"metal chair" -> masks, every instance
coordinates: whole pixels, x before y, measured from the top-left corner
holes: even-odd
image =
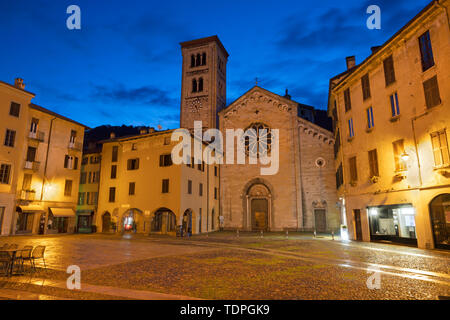
[[[46,246],[36,246],[32,252],[31,257],[32,266],[35,271],[36,269],[36,260],[42,259],[44,264],[44,268],[46,269],[45,259],[44,256]]]
[[[10,249],[18,249],[19,245],[18,247],[18,244],[12,244],[7,248]]]
[[[32,256],[33,246],[24,246],[23,249],[25,250],[21,251],[18,251],[17,254],[20,254],[20,260],[21,270],[24,271],[24,263],[25,261],[29,261],[30,265],[30,270],[32,266]],[[16,254],[16,258],[18,257]]]
[[[4,275],[8,275],[9,268],[12,261],[11,256],[8,252],[1,252],[0,250],[0,264],[2,267]]]

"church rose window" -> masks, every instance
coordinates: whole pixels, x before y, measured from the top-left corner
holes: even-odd
[[[253,123],[245,130],[244,139],[244,143],[246,154],[253,157],[264,156],[270,153],[272,140],[271,129],[266,125],[262,123]],[[258,144],[259,146],[259,155],[258,152]],[[248,130],[252,128],[254,130]]]

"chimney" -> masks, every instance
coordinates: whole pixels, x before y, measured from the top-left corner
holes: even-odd
[[[288,88],[287,90],[286,88],[284,97],[290,100],[291,98],[291,97],[288,93]]]
[[[116,136],[114,132],[111,132],[110,135],[110,139],[115,139]]]
[[[21,78],[16,78],[14,84],[15,87],[20,89],[24,90],[25,86],[24,82],[23,84],[23,79]]]
[[[346,57],[347,70],[351,69],[351,68],[355,67],[356,63],[355,56],[348,56],[350,57]]]

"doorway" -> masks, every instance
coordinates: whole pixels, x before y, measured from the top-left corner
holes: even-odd
[[[102,219],[102,232],[110,232],[111,230],[111,214],[108,212],[107,212],[103,214]]]
[[[361,241],[363,240],[362,233],[361,220],[361,216],[360,209],[354,209],[353,212],[354,214],[355,230],[356,235],[355,233],[356,239],[354,240]]]
[[[431,223],[434,241],[436,248],[446,249],[450,249],[450,194],[442,194],[433,199],[430,203],[429,207]]]
[[[321,233],[325,233],[327,229],[326,222],[326,210],[324,209],[316,209],[314,210],[315,222],[315,229],[316,231]]]
[[[268,203],[267,199],[252,199],[251,202],[252,227],[253,231],[267,231],[268,229]]]

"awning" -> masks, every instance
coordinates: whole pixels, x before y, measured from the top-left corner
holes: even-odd
[[[21,210],[23,212],[43,212],[45,211],[43,207],[38,205],[22,205],[18,206]]]
[[[75,211],[71,208],[50,208],[50,210],[54,217],[74,217],[75,215]]]

